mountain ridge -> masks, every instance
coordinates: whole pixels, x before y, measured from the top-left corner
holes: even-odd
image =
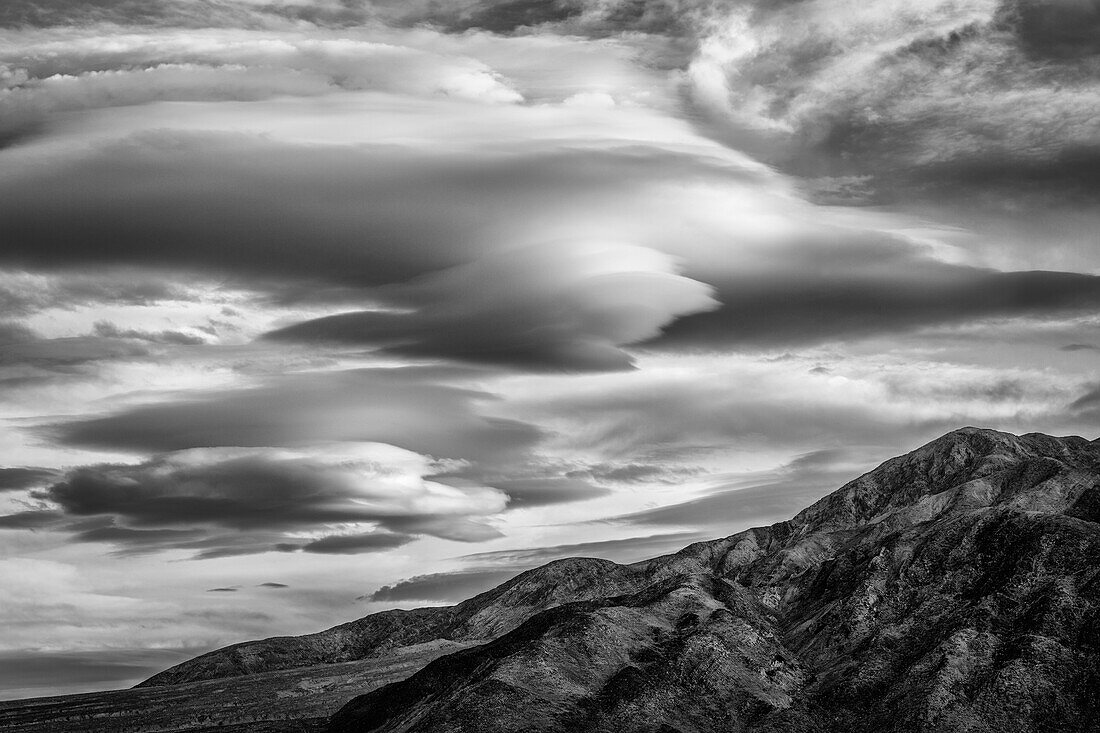
[[[330,731],[429,731],[793,731],[1042,730],[1090,731],[1100,715],[1100,590],[1094,561],[1100,556],[1100,446],[1077,436],[1014,435],[980,428],[961,428],[874,468],[785,521],[690,545],[676,553],[628,565],[575,557],[539,567],[453,607],[379,613],[314,635],[252,642],[213,652],[152,677],[142,685],[168,684],[232,672],[264,671],[310,659],[334,661],[439,639],[467,644],[405,679],[353,699],[332,717]]]

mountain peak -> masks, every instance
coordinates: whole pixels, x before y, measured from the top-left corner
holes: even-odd
[[[437,661],[407,680],[356,698],[332,718],[329,731],[481,731],[486,733],[596,731],[888,732],[1093,730],[1100,701],[1094,694],[1100,651],[1095,625],[1100,616],[1100,589],[1093,561],[1100,551],[1100,446],[1080,438],[1008,433],[972,427],[951,432],[856,479],[787,522],[746,531],[636,565],[648,583],[630,595],[582,599],[539,613],[495,641]]]
[[[1045,481],[1061,471],[1095,471],[1100,465],[1100,444],[1077,436],[1055,437],[1037,433],[1018,435],[986,428],[964,427],[945,434],[907,454],[890,459],[799,513],[792,522],[805,532],[829,528],[851,527],[878,520],[889,513],[904,512],[903,521],[923,521],[929,518],[929,512],[938,512],[961,501],[970,507],[986,506],[1011,496],[1019,499],[1022,492],[1032,503],[1043,504],[1041,488]]]

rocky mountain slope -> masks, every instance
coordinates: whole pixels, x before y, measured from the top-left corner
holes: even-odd
[[[580,558],[548,564],[452,608],[379,613],[311,636],[251,642],[210,653],[156,676],[144,685],[168,684],[360,658],[436,639],[463,642],[464,649],[438,658],[413,675],[353,699],[331,718],[330,731],[502,732],[509,731],[639,731],[699,733],[706,731],[897,731],[1100,731],[1100,445],[1077,437],[1019,436],[971,428],[955,431],[905,456],[892,459],[783,523],[689,546],[679,553],[628,566]]]

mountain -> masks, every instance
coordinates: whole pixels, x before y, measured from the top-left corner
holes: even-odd
[[[691,546],[674,555],[607,572],[615,578],[631,578],[635,588],[614,597],[591,591],[598,583],[584,583],[581,598],[537,614],[496,640],[439,658],[412,676],[354,699],[332,717],[329,731],[503,732],[508,731],[682,731],[815,731],[1100,731],[1100,445],[1080,439],[962,429],[882,465],[783,523]]]
[[[330,732],[504,733],[513,731],[835,733],[1099,731],[1100,715],[1100,442],[1032,434],[1020,436],[966,427],[883,464],[784,522],[684,548],[675,554],[629,565],[578,558],[549,563],[453,607],[383,612],[312,635],[250,642],[217,650],[165,671],[123,695],[209,695],[208,727],[177,725],[173,730],[206,731],[226,693],[268,679],[302,693],[301,674],[337,679],[342,669],[359,670],[363,694],[346,684],[324,704],[340,706],[326,723],[314,704],[310,719]],[[239,730],[317,730],[272,723]],[[42,730],[79,730],[57,725]]]
[[[488,641],[514,628],[541,611],[583,598],[611,596],[642,587],[641,578],[635,570],[606,560],[572,558],[554,562],[524,573],[494,589],[452,607],[385,611],[314,634],[295,637],[279,637],[234,645],[208,653],[164,671],[141,683],[137,687],[183,683],[370,658],[402,648],[443,639],[455,642]]]

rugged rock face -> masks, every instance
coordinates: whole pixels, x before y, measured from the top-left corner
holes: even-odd
[[[696,733],[707,731],[867,731],[1100,731],[1100,445],[1078,438],[1007,434],[969,428],[950,433],[851,482],[786,522],[687,547],[679,553],[625,567],[596,559],[563,561],[539,568],[453,608],[384,613],[302,639],[256,642],[212,653],[152,679],[160,683],[187,674],[240,674],[257,665],[226,662],[243,651],[263,665],[336,654],[363,654],[434,638],[492,640],[439,658],[414,675],[352,700],[331,719],[330,731],[497,731],[640,731]]]

